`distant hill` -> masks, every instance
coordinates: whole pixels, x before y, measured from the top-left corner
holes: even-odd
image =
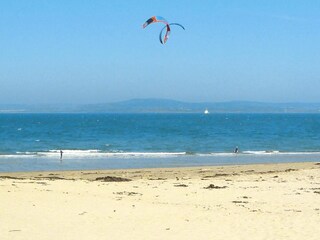
[[[210,113],[320,113],[320,103],[275,103],[255,102],[243,101],[221,102],[203,102],[199,103],[185,102],[166,99],[132,99],[132,100],[109,103],[95,104],[56,104],[34,105],[0,105],[0,113],[17,113],[21,112],[28,113],[201,113],[206,109],[208,109]]]

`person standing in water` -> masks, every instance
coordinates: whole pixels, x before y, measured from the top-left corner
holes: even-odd
[[[237,145],[235,149],[234,148],[234,153],[238,153],[239,151],[239,149]]]
[[[60,162],[62,159],[63,155],[63,151],[61,149],[60,151]]]

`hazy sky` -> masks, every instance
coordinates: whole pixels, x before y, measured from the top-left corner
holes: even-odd
[[[28,0],[0,0],[0,104],[21,103],[94,103],[109,102],[134,98],[167,98],[188,101],[222,101],[239,100],[281,102],[320,102],[320,0],[233,0],[160,0],[137,1],[131,0]],[[153,15],[163,16],[170,22],[179,22],[185,26],[185,31],[177,27],[172,27],[172,33],[166,45],[160,45],[158,38],[162,24],[153,24],[142,30],[142,24]]]

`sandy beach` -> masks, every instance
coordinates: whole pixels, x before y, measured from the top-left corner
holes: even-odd
[[[13,239],[33,240],[53,239],[219,239],[319,239],[320,231],[320,163],[296,163],[184,168],[80,171],[0,173],[0,234],[2,240]]]

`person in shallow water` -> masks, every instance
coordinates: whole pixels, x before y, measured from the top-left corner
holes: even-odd
[[[60,151],[60,160],[62,160],[63,155],[63,151],[61,149]]]
[[[238,153],[239,151],[239,149],[237,145],[235,149],[234,148],[234,153]]]

